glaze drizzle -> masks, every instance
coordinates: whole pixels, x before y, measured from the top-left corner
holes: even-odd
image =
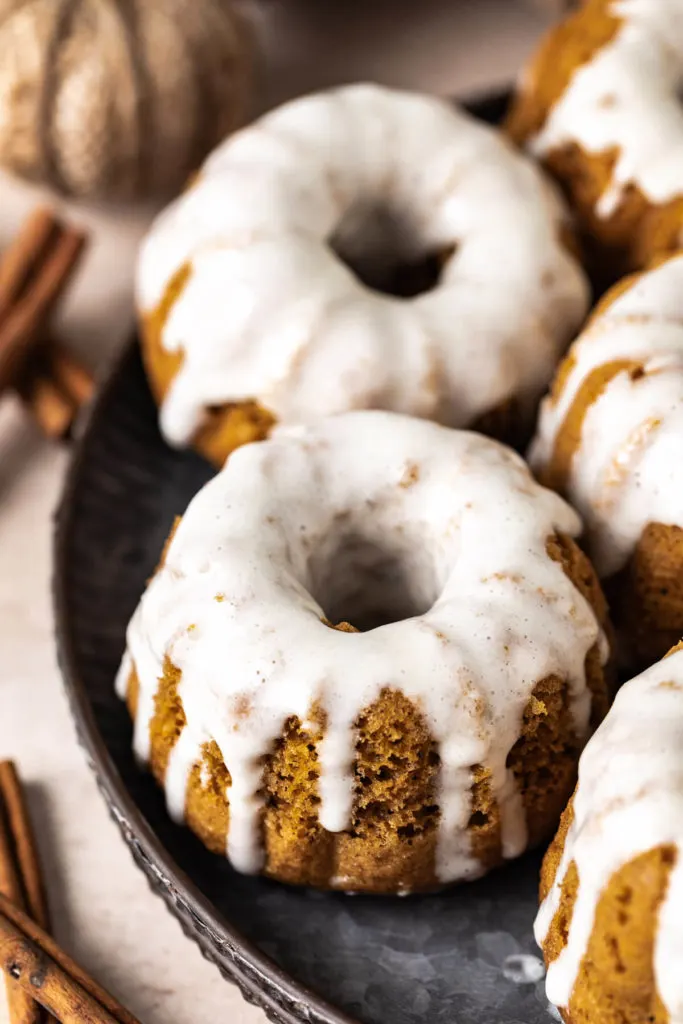
[[[663,846],[674,846],[679,854],[669,876],[667,892],[660,907],[653,963],[657,991],[667,1010],[671,1024],[683,1022],[683,930],[680,911],[683,899],[683,655],[680,649],[625,685],[618,694],[613,707],[583,753],[579,768],[579,783],[573,802],[574,814],[554,883],[538,914],[535,929],[536,939],[542,946],[562,900],[562,884],[573,861],[578,871],[578,893],[572,914],[567,943],[559,957],[547,967],[547,995],[553,1004],[567,1009],[592,932],[599,900],[614,874],[639,855]]]
[[[625,369],[615,375],[591,404],[584,418],[579,445],[572,456],[569,477],[563,490],[585,522],[589,552],[599,575],[605,578],[623,568],[648,522],[683,527],[683,503],[680,468],[683,464],[683,256],[677,256],[640,277],[591,322],[570,350],[570,370],[559,394],[546,398],[542,404],[537,434],[528,455],[533,468],[541,472],[553,464],[555,446],[581,386],[600,366],[624,360],[639,367],[635,373]]]
[[[681,195],[683,171],[683,113],[680,100],[680,85],[683,72],[683,4],[678,0],[614,0],[603,5],[620,22],[613,38],[574,72],[567,88],[551,110],[541,130],[529,145],[533,153],[542,157],[574,142],[591,155],[614,151],[615,159],[610,184],[599,198],[595,208],[598,215],[607,218],[617,210],[627,185],[634,184],[652,204],[664,203]]]

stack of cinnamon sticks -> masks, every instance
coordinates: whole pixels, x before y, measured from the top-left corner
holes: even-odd
[[[68,1024],[138,1024],[137,1020],[65,953],[47,933],[49,922],[46,898],[41,876],[35,843],[19,776],[12,762],[0,762],[0,970],[6,975],[8,1003],[11,1024],[47,1024],[55,1020]]]
[[[50,209],[38,208],[27,220],[17,236],[0,258],[0,398],[8,388],[17,391],[45,434],[51,437],[62,437],[67,435],[79,410],[90,398],[94,389],[93,377],[63,346],[50,339],[50,320],[55,308],[68,286],[78,265],[86,243],[85,233],[60,221]]]

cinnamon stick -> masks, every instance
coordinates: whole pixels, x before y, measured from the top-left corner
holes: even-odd
[[[58,342],[52,341],[41,347],[41,351],[31,359],[14,387],[46,436],[55,439],[67,437],[79,410],[89,403],[95,390],[95,380],[87,369]]]
[[[0,968],[37,1001],[64,1024],[139,1024],[136,1018],[96,982],[35,923],[4,896],[0,894]]]
[[[24,903],[27,911],[36,923],[45,930],[49,930],[50,922],[45,888],[37,852],[37,846],[27,807],[21,782],[15,764],[11,761],[0,761],[0,800],[4,807],[7,820],[14,841],[15,859],[19,869],[24,896]]]
[[[8,978],[6,985],[6,990],[10,1024],[38,1024],[42,1015],[39,1005],[15,982]],[[21,890],[11,854],[11,850],[5,829],[0,825],[0,893],[7,896],[15,902],[19,902],[22,897]]]
[[[66,436],[80,407],[91,398],[95,382],[86,369],[62,346],[47,338],[49,317],[74,272],[85,243],[83,232],[63,224],[48,208],[38,208],[28,219],[0,260],[0,393],[9,386],[17,390],[45,434],[54,438]]]
[[[31,411],[42,432],[49,438],[60,439],[67,435],[72,424],[76,410],[75,403],[66,396],[56,382],[48,376],[41,374],[30,374],[19,384],[17,389],[21,398]]]
[[[47,320],[60,296],[74,269],[85,244],[85,236],[74,228],[62,227],[56,234],[56,239],[40,266],[40,272],[35,275],[21,297],[16,300],[0,323],[0,390],[12,384],[23,362],[45,330]]]
[[[35,1005],[48,1010],[63,1024],[91,1024],[116,1024],[116,1019],[78,984],[66,978],[57,965],[44,955],[40,949],[25,939],[24,934],[0,914],[0,964],[9,975],[20,992]]]
[[[0,265],[0,319],[5,317],[26,286],[33,271],[35,263],[47,249],[54,237],[57,222],[49,208],[39,207],[31,214],[16,237],[3,255]]]
[[[49,360],[51,376],[64,393],[79,408],[87,404],[92,398],[95,388],[95,382],[93,377],[85,367],[66,349],[57,342],[52,342],[49,347]]]
[[[32,833],[17,774],[12,763],[2,762],[0,766],[0,892],[15,904],[32,912],[34,907],[41,916],[41,923],[47,924],[47,913]],[[13,981],[7,980],[7,998],[11,1024],[39,1024],[44,1016],[40,1007],[31,996]]]

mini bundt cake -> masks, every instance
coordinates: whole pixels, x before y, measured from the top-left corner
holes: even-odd
[[[577,759],[592,726],[604,716],[608,703],[605,603],[591,565],[571,539],[580,529],[579,517],[556,495],[535,483],[521,457],[489,438],[386,412],[355,412],[329,418],[309,427],[276,428],[268,441],[243,446],[189,505],[132,620],[118,686],[135,719],[135,751],[165,787],[170,814],[188,824],[211,850],[227,855],[235,868],[290,882],[352,891],[397,892],[425,890],[477,876],[552,834],[574,786]]]
[[[143,246],[137,280],[144,355],[153,391],[161,405],[161,428],[172,445],[193,445],[217,464],[242,443],[266,437],[275,423],[294,424],[353,409],[387,409],[456,426],[474,425],[513,443],[530,434],[537,403],[560,357],[587,313],[588,289],[582,270],[565,245],[567,230],[565,206],[535,163],[513,149],[500,133],[439,99],[359,84],[293,101],[232,136],[210,158],[189,190],[159,217]]]
[[[683,643],[666,658],[622,687],[608,716],[581,756],[578,787],[564,814],[557,837],[544,858],[541,887],[542,905],[536,923],[536,935],[548,963],[547,994],[568,1024],[678,1024],[683,1018],[683,772]]]
[[[643,268],[656,256],[678,250],[683,226],[683,118],[679,89],[683,74],[683,2],[679,0],[588,0],[550,32],[523,75],[507,124],[511,136],[539,158],[565,189],[585,237],[588,254],[601,278],[612,279]]]
[[[683,633],[683,256],[674,256],[648,272],[620,282],[607,294],[559,369],[550,395],[542,404],[537,435],[530,450],[530,461],[542,482],[566,496],[583,517],[589,554],[605,586],[626,661],[639,668],[658,660]]]

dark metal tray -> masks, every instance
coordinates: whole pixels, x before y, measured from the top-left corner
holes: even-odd
[[[149,776],[137,767],[131,752],[131,727],[126,711],[113,692],[113,680],[123,650],[125,629],[174,518],[211,474],[210,468],[194,454],[170,451],[159,436],[154,405],[147,386],[137,346],[130,348],[101,393],[76,451],[58,514],[54,590],[59,658],[79,736],[106,800],[138,865],[208,958],[275,1021],[338,1024],[417,1024],[547,1024],[549,1017],[542,981],[515,981],[519,955],[537,957],[531,927],[537,903],[538,855],[530,855],[480,882],[440,895],[403,898],[352,897],[304,891],[234,873],[225,861],[209,854],[189,832],[170,823],[161,794]],[[505,105],[503,96],[476,106],[481,115],[496,121]]]

